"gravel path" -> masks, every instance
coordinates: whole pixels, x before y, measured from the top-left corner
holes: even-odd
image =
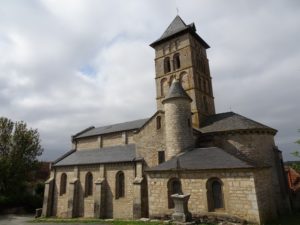
[[[68,225],[88,225],[85,223],[28,223],[27,221],[34,219],[34,215],[0,215],[0,225],[53,225],[57,224]],[[92,224],[97,225],[104,225],[102,224],[94,223]]]
[[[28,221],[34,218],[34,215],[1,215],[0,218],[0,225],[30,225],[25,221]]]

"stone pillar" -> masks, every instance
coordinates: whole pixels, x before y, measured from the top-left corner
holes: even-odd
[[[53,198],[54,180],[53,176],[52,178],[51,176],[45,183],[44,197],[43,202],[42,216],[47,217],[51,216],[52,212]]]
[[[174,212],[172,215],[172,220],[176,221],[177,222],[183,223],[191,221],[192,217],[191,218],[191,214],[188,210],[188,201],[190,197],[190,195],[186,195],[174,194],[171,196],[174,202],[175,208],[174,207]]]
[[[94,204],[94,217],[97,218],[103,218],[104,216],[104,211],[103,213],[104,207],[103,209],[104,203],[104,198],[105,196],[103,192],[104,188],[105,178],[105,168],[103,164],[101,166],[100,164],[99,174],[100,172],[100,177],[96,180],[95,185]]]
[[[102,193],[102,189],[104,181],[104,179],[99,179],[95,182],[95,186],[94,203],[94,216],[95,218],[99,218],[103,217],[102,206],[101,201],[102,203],[102,197],[101,199]]]
[[[78,188],[77,187],[78,182],[78,178],[72,178],[74,179],[69,182],[68,199],[68,203],[67,216],[68,218],[72,218],[75,217],[76,213],[76,197],[77,197],[76,193]]]
[[[142,171],[143,173],[143,167],[142,162],[137,162],[136,165],[136,175],[135,179],[133,183],[133,192],[134,196],[133,201],[133,219],[137,219],[142,217],[142,188],[143,176]]]
[[[77,216],[77,212],[78,196],[78,188],[79,178],[78,180],[79,174],[79,170],[77,166],[75,166],[74,169],[74,177],[69,183],[68,200],[67,218],[72,218]]]

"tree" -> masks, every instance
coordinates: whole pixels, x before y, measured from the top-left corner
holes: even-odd
[[[11,196],[20,193],[24,192],[25,185],[30,172],[35,169],[38,163],[37,157],[42,154],[43,150],[40,144],[39,132],[35,129],[28,128],[25,122],[22,121],[18,122],[14,122],[7,118],[0,117],[0,196]]]
[[[297,150],[293,152],[292,155],[294,155],[296,157],[300,158],[300,154],[299,150]],[[295,143],[300,145],[300,139],[295,142]],[[300,129],[297,131],[300,132]]]
[[[300,171],[300,163],[293,163],[292,166],[292,168],[298,171]],[[292,155],[300,159],[300,154],[299,150],[295,150],[295,151],[291,153]],[[300,139],[295,142],[295,143],[300,145]],[[300,132],[300,129],[297,131]]]

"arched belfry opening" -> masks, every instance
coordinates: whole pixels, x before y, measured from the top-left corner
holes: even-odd
[[[181,66],[180,58],[180,54],[179,53],[175,53],[177,54],[174,54],[173,59],[173,64],[174,70],[176,70],[180,68]]]

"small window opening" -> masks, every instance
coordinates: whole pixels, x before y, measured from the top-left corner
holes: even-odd
[[[158,116],[156,118],[156,128],[157,130],[161,128],[161,118],[162,117]]]
[[[165,151],[158,151],[158,163],[160,164],[164,162],[165,162]]]

